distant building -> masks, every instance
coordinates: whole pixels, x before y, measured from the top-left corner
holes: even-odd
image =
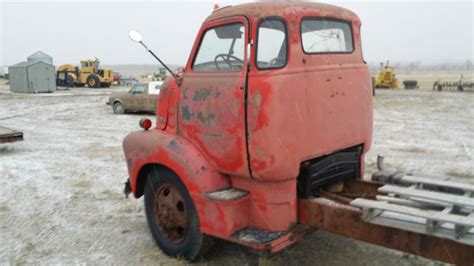
[[[3,73],[3,78],[5,79],[9,79],[8,74],[8,67],[3,67],[3,71],[2,75]]]
[[[25,93],[33,93],[52,92],[56,90],[56,75],[52,57],[40,51],[38,51],[27,58],[28,62],[23,62],[10,66],[8,69],[10,84],[10,89],[12,92]]]
[[[30,62],[42,61],[50,64],[53,65],[53,58],[47,54],[41,51],[38,51],[27,57],[27,61]]]
[[[22,62],[9,67],[9,73],[10,89],[12,92],[25,93],[33,93],[52,92],[56,90],[55,67],[51,64],[41,61],[35,61],[33,62]]]

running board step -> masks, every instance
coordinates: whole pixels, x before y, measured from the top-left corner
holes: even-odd
[[[248,191],[243,190],[235,188],[230,188],[228,189],[220,190],[207,193],[206,196],[210,199],[220,201],[231,201],[239,199],[249,194]]]
[[[231,236],[234,238],[238,240],[239,241],[258,244],[265,244],[281,237],[286,234],[288,233],[286,232],[274,232],[268,231],[254,227],[247,227],[245,228],[237,231]]]

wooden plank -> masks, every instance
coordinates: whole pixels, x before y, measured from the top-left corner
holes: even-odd
[[[422,202],[409,199],[401,198],[390,197],[390,196],[377,195],[376,198],[377,200],[406,206],[418,208],[434,208],[432,207],[442,208],[448,206],[452,206],[448,204],[444,204],[447,206],[436,204],[429,202],[422,201]]]
[[[400,181],[412,184],[417,184],[419,183],[432,185],[440,187],[452,188],[457,189],[464,191],[467,191],[474,192],[474,185],[472,184],[471,184],[449,181],[432,178],[404,175]]]
[[[455,227],[453,224],[447,223],[443,223],[438,225],[430,230],[427,226],[426,219],[411,216],[403,214],[396,213],[388,211],[383,211],[383,213],[370,221],[371,224],[375,224],[389,227],[396,228],[407,231],[430,235],[452,240],[461,243],[471,246],[474,246],[474,231],[473,229],[466,231],[464,235],[460,238],[456,238]]]
[[[380,192],[389,193],[393,193],[404,196],[413,197],[435,201],[447,203],[462,207],[474,208],[474,198],[467,197],[465,196],[461,196],[439,192],[421,190],[413,188],[408,188],[397,186],[390,185],[386,185],[378,189]]]
[[[474,227],[474,218],[470,217],[463,216],[451,214],[444,214],[440,212],[425,210],[404,206],[402,206],[374,200],[370,200],[359,198],[351,202],[351,205],[357,207],[375,209],[389,211],[404,214],[410,215],[427,219],[456,224],[470,227]]]

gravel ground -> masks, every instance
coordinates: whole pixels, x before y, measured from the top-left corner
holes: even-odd
[[[110,107],[105,105],[108,93],[127,88],[95,90],[82,89],[39,95],[22,95],[7,93],[5,88],[0,88],[0,125],[24,131],[26,141],[0,146],[0,264],[75,264],[79,263],[98,264],[161,264],[166,265],[185,264],[185,262],[167,257],[155,245],[147,228],[142,199],[125,199],[122,193],[123,185],[127,172],[121,149],[121,141],[128,132],[138,129],[138,120],[145,114],[114,115]],[[376,154],[386,155],[387,165],[415,172],[456,176],[467,182],[474,182],[474,119],[474,93],[440,93],[428,91],[379,91],[375,99],[375,129],[372,149],[366,158],[369,172],[374,170]],[[373,264],[396,265],[428,265],[436,262],[317,231],[308,236],[297,245],[270,257],[261,257],[251,250],[238,245],[216,240],[216,245],[201,264],[220,265],[257,265],[362,265]]]

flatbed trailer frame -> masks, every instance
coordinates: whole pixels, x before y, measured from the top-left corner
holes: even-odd
[[[450,238],[437,233],[429,225],[434,223],[427,218],[426,230],[417,230],[404,226],[402,221],[392,220],[385,218],[384,223],[380,222],[383,217],[384,210],[376,204],[387,205],[392,205],[379,199],[385,200],[391,194],[387,193],[387,184],[379,182],[356,180],[346,180],[344,184],[344,191],[339,193],[327,192],[321,192],[320,197],[311,199],[298,199],[299,210],[298,219],[300,223],[311,227],[346,237],[428,258],[459,265],[474,265],[474,246],[469,241],[465,242],[454,237]],[[458,218],[466,220],[470,224],[474,222],[472,214]],[[398,208],[410,208],[403,205],[394,205]],[[366,203],[377,203],[372,206]],[[467,231],[473,228],[467,227]],[[400,189],[405,189],[401,185]]]

